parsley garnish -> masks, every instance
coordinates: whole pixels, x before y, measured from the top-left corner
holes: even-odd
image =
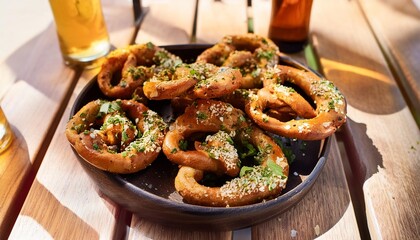
[[[267,162],[267,167],[273,172],[271,173],[277,176],[281,176],[280,177],[284,178],[286,177],[283,172],[283,169],[273,161],[270,158]]]
[[[267,51],[260,51],[262,52],[258,52],[257,57],[260,58],[270,59],[273,58],[274,55],[273,52]]]
[[[208,118],[206,114],[201,112],[198,112],[197,115],[197,119],[204,120]]]
[[[146,43],[147,48],[149,49],[153,49],[154,48],[154,44],[150,42]]]
[[[247,174],[247,173],[252,171],[253,169],[253,167],[245,166],[243,166],[240,171],[240,177],[242,177]]]
[[[99,149],[99,145],[97,143],[93,143],[92,147],[93,147],[94,150],[98,151]]]
[[[188,146],[188,142],[184,140],[180,140],[179,143],[179,148],[184,151],[187,150]]]

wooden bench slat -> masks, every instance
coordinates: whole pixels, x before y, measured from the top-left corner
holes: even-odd
[[[70,110],[78,94],[87,83],[100,70],[97,68],[83,73],[76,86],[67,106],[64,110],[54,135],[44,156],[34,180],[10,234],[10,239],[24,239],[32,237],[62,239],[93,239],[101,237],[113,238],[119,223],[120,209],[98,192],[93,182],[84,171],[73,152],[64,134],[65,127],[68,120]],[[104,13],[112,44],[118,48],[129,44],[135,28],[132,7],[130,2],[121,3],[120,1],[107,0],[103,2]],[[36,136],[35,129],[42,129],[36,117],[32,119],[32,130],[27,133]],[[37,108],[31,109],[32,104],[28,104],[29,113],[36,111],[40,117],[46,119],[44,111]],[[65,73],[69,70],[63,66],[62,76],[50,81],[63,84]],[[52,64],[47,67],[58,70],[62,61],[56,61],[57,66]],[[33,63],[29,63],[29,66],[44,63],[33,58]],[[48,100],[42,98],[43,108],[48,108]],[[48,52],[48,45],[36,51]],[[46,94],[43,98],[53,97],[59,93]],[[19,126],[20,130],[27,129],[23,126]],[[27,89],[26,93],[30,97],[30,93]],[[20,111],[25,108],[19,106]],[[50,34],[49,39],[54,39]],[[65,92],[60,95],[66,96]],[[13,103],[18,102],[14,99]],[[36,100],[36,98],[27,101]]]
[[[392,75],[372,32],[357,2],[353,1],[315,1],[311,25],[312,41],[318,54],[322,68],[326,77],[334,82],[347,98],[348,106],[348,121],[345,126],[343,133],[351,167],[358,186],[353,186],[363,190],[364,198],[364,209],[366,213],[369,230],[372,238],[380,238],[397,239],[401,238],[412,239],[418,236],[420,209],[419,183],[420,156],[418,152],[420,139],[419,130]]]

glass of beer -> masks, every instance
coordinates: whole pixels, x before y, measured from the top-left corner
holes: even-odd
[[[301,51],[307,43],[309,31],[309,27],[312,3],[312,0],[272,0],[272,6],[269,30],[269,38],[273,40],[279,47],[280,51],[288,53],[297,52]]]
[[[1,153],[8,148],[11,143],[13,138],[13,134],[9,124],[0,106],[0,153]]]
[[[92,64],[95,60],[104,56],[109,52],[110,48],[109,38],[102,11],[101,0],[49,0],[52,11],[54,16],[60,47],[65,63],[70,66],[79,65],[87,65]]]

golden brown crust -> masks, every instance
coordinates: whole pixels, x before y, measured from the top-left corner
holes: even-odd
[[[181,59],[162,48],[156,46],[151,43],[144,44],[132,45],[125,48],[115,50],[108,55],[102,65],[99,73],[97,79],[100,90],[107,96],[113,98],[121,98],[126,99],[131,97],[136,89],[141,88],[144,82],[152,77],[156,71],[160,71],[160,68],[169,68],[182,62]]]
[[[191,64],[184,64],[177,66],[174,72],[170,71],[163,71],[159,74],[155,74],[150,80],[144,83],[144,92],[147,97],[152,100],[172,99],[176,97],[188,97],[192,99],[200,98],[201,99],[207,99],[219,97],[230,93],[239,88],[242,80],[242,76],[238,70],[224,67],[218,67],[212,64],[204,63],[195,63]]]
[[[244,112],[234,108],[229,104],[223,102],[212,100],[198,100],[186,108],[185,113],[178,117],[174,123],[170,127],[163,144],[163,151],[169,160],[180,165],[190,166],[202,170],[215,172],[221,174],[227,174],[233,176],[237,175],[239,171],[237,163],[239,161],[238,157],[230,159],[226,162],[227,159],[215,159],[207,152],[203,150],[197,144],[195,150],[188,150],[180,144],[185,143],[190,136],[199,133],[216,133],[222,130],[228,134],[235,134],[235,130],[244,124]]]
[[[286,183],[289,169],[287,161],[280,147],[268,136],[261,130],[247,119],[242,111],[225,102],[213,100],[198,100],[185,109],[185,113],[179,116],[170,127],[163,144],[163,151],[169,160],[180,165],[180,169],[175,180],[175,187],[184,200],[189,203],[208,206],[237,206],[250,204],[278,196]],[[250,144],[260,151],[256,155],[258,159],[258,166],[245,167],[242,177],[238,177],[241,166],[238,153],[234,146],[239,144]],[[206,172],[211,172],[217,175],[229,175],[234,179],[219,187],[209,187],[201,184],[200,182]],[[205,142],[194,142],[194,150],[181,145],[186,142],[189,137],[199,133],[206,133]]]
[[[285,186],[288,177],[289,167],[281,149],[262,129],[285,137],[312,140],[323,139],[334,133],[345,121],[346,107],[344,98],[332,83],[309,72],[286,66],[277,65],[280,53],[276,45],[269,39],[253,34],[225,36],[221,41],[203,52],[193,64],[185,64],[176,56],[150,43],[130,46],[111,52],[105,61],[98,76],[98,83],[102,92],[111,99],[134,97],[138,101],[171,99],[172,109],[177,117],[168,130],[163,120],[143,104],[130,100],[117,100],[110,102],[99,100],[88,103],[67,123],[66,136],[80,156],[97,168],[116,173],[133,173],[145,168],[155,160],[161,148],[168,159],[181,166],[175,181],[176,189],[186,202],[205,206],[238,206],[250,204],[277,197]],[[216,187],[206,186],[204,179],[210,173],[231,180]],[[316,110],[299,94],[288,86],[299,86],[316,104]],[[245,157],[235,147],[245,149],[250,143],[259,154]],[[104,113],[104,104],[117,105],[121,109]],[[186,141],[190,143],[188,147],[183,146]],[[115,118],[122,122],[116,125]],[[143,133],[140,139],[138,132]],[[247,114],[255,123],[248,119]]]
[[[132,100],[120,100],[109,102],[107,101],[98,100],[88,103],[83,107],[71,118],[66,127],[66,135],[69,141],[80,156],[86,161],[98,168],[106,171],[125,174],[139,171],[150,165],[156,158],[160,152],[166,129],[166,125],[160,117],[155,113],[142,104]]]
[[[222,40],[210,48],[205,50],[203,53],[198,56],[196,62],[212,63],[218,66],[222,66],[240,69],[243,77],[242,79],[241,88],[252,88],[259,87],[262,85],[260,77],[262,72],[266,70],[269,67],[275,66],[278,62],[279,49],[270,39],[254,34],[245,34],[241,35],[228,35],[221,39]]]
[[[346,103],[344,97],[330,81],[321,78],[310,72],[291,67],[278,65],[274,70],[275,74],[267,76],[273,78],[265,81],[265,87],[259,90],[247,104],[245,110],[252,119],[262,128],[273,133],[290,138],[295,138],[305,140],[321,140],[333,134],[346,120]],[[287,122],[283,122],[265,113],[266,108],[276,106],[286,103],[301,119],[293,119]],[[301,89],[317,104],[314,112],[308,103],[297,96],[296,90],[276,83],[278,78],[283,79],[280,81],[287,81],[297,86]]]
[[[262,149],[260,166],[248,167],[241,176],[236,177],[219,187],[208,187],[200,183],[204,176],[204,171],[185,166],[181,167],[175,179],[175,186],[177,190],[186,202],[199,205],[223,207],[228,206],[240,206],[259,202],[265,199],[270,199],[278,196],[285,187],[287,181],[289,170],[289,166],[280,147],[268,136],[263,133],[258,127],[249,125],[246,131],[240,131],[240,137],[248,140],[259,149]]]

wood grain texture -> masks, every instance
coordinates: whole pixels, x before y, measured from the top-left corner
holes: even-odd
[[[361,7],[367,18],[369,23],[377,38],[389,62],[391,67],[396,75],[396,79],[406,97],[407,102],[412,109],[418,125],[420,125],[420,71],[418,64],[420,57],[420,11],[411,0],[385,0],[380,1],[376,0],[359,0]]]
[[[17,80],[22,79],[19,75],[23,70],[24,63],[28,57],[30,57],[36,49],[33,48],[38,41],[46,31],[50,28],[52,15],[47,2],[40,0],[30,1],[32,0],[23,0],[18,3],[9,4],[5,2],[0,3],[1,4],[0,11],[0,37],[0,72],[2,73],[2,77],[0,81],[0,100],[6,92]],[[31,11],[26,10],[31,9]]]
[[[18,3],[2,4],[0,18],[2,37],[0,50],[0,68],[1,72],[0,89],[1,105],[10,123],[15,135],[14,141],[7,151],[0,155],[0,184],[1,188],[0,201],[0,237],[9,232],[22,204],[29,187],[31,179],[42,159],[38,156],[44,153],[47,146],[43,146],[44,141],[49,139],[54,129],[49,129],[54,123],[55,116],[60,112],[61,104],[72,84],[75,73],[72,69],[66,68],[62,61],[54,27],[51,23],[52,17],[49,13],[49,5],[39,1],[27,2],[26,7],[32,8],[34,11],[23,11],[22,7],[25,3]],[[40,56],[44,55],[43,60],[39,61]],[[29,29],[26,31],[18,31],[25,28]],[[11,26],[10,22],[16,23]]]
[[[2,105],[17,137],[8,151],[0,156],[0,239],[13,227],[10,239],[70,239],[124,238],[125,233],[129,239],[232,239],[232,232],[191,232],[163,227],[136,216],[132,217],[126,232],[127,213],[101,195],[78,163],[64,135],[64,128],[76,96],[98,70],[85,71],[79,79],[74,79],[77,73],[62,64],[48,3],[34,0],[32,13],[14,2],[0,10],[0,33],[6,35],[8,43],[0,48],[0,60]],[[345,95],[348,102],[348,122],[338,134],[344,141],[347,156],[352,172],[353,181],[363,194],[362,202],[369,226],[370,237],[374,239],[416,239],[420,234],[420,179],[417,173],[420,169],[420,132],[376,40],[382,34],[385,38],[394,25],[388,28],[378,20],[391,21],[393,12],[408,29],[404,33],[415,32],[418,26],[410,23],[417,20],[400,16],[412,16],[412,9],[374,7],[381,1],[347,0],[314,1],[311,22],[311,40],[319,57],[320,69],[328,79],[333,81]],[[355,204],[350,195],[337,142],[333,136],[329,159],[321,175],[309,193],[300,203],[274,219],[252,227],[251,239],[354,239],[364,238],[359,231],[354,210]],[[227,34],[238,34],[247,32],[247,14],[246,1],[223,0],[225,1],[199,0],[196,32],[192,30],[196,0],[185,0],[174,5],[173,1],[151,1],[142,1],[149,12],[144,20],[136,42],[152,41],[158,45],[190,43],[195,38],[197,43],[214,43]],[[103,4],[112,43],[118,48],[131,43],[134,31],[131,1],[105,0]],[[397,38],[398,34],[390,36],[390,50],[404,73],[417,58],[411,51],[400,48],[408,38]],[[266,35],[271,1],[253,0],[254,32]],[[18,32],[14,42],[9,35],[13,29],[7,25],[14,17],[9,11],[17,14],[19,20],[13,26],[29,26],[28,31]],[[12,204],[17,199],[23,206],[16,222],[9,217],[11,213],[18,214],[20,209]],[[380,13],[373,13],[368,23],[363,14],[373,10],[382,9]],[[25,179],[32,175],[34,181],[24,185]],[[30,189],[28,195],[20,195],[22,188]],[[303,60],[303,52],[291,56]],[[36,21],[32,15],[43,13]],[[71,96],[66,92],[75,86]],[[388,13],[389,19],[384,19],[383,12]],[[292,231],[296,231],[296,237],[292,237]],[[15,93],[24,93],[24,98]]]
[[[197,24],[196,43],[206,43],[213,44],[221,40],[222,37],[228,34],[242,34],[247,32],[247,8],[246,1],[224,0],[219,1],[209,0],[200,0],[199,2],[197,20]]]
[[[277,218],[252,228],[252,239],[288,239],[292,238],[292,231],[296,231],[296,239],[360,239],[359,231],[352,202],[351,202],[345,174],[343,168],[342,160],[335,137],[333,137],[329,158],[323,171],[312,189],[308,194],[300,203]],[[256,0],[252,1],[255,33],[263,35],[267,35],[271,11],[271,1]],[[302,62],[306,62],[303,57],[304,53],[289,54],[290,56]]]
[[[189,0],[173,1],[169,0],[159,1],[151,1],[153,0],[145,1],[143,0],[142,3],[146,12],[145,17],[138,32],[135,42],[140,44],[142,43],[151,42],[157,45],[185,44],[190,43],[192,38],[193,22],[195,14],[196,0]]]
[[[325,167],[312,188],[304,198],[295,206],[278,217],[274,219],[253,227],[252,234],[253,239],[313,239],[319,237],[319,239],[360,239],[358,228],[355,217],[352,203],[350,199],[347,183],[345,179],[341,157],[334,135],[330,151]],[[292,238],[294,230],[296,233],[296,237]]]
[[[140,239],[155,239],[168,240],[176,238],[177,239],[193,240],[194,239],[206,240],[215,239],[213,240],[223,239],[227,240],[232,238],[232,232],[228,231],[223,232],[213,231],[215,232],[209,231],[208,232],[202,231],[194,231],[192,228],[191,231],[167,227],[152,223],[144,219],[142,219],[137,216],[133,216],[129,232],[129,237],[127,238],[131,240]]]
[[[49,117],[48,109],[60,108],[60,104],[68,104],[63,100],[69,90],[63,87],[71,83],[71,79],[66,79],[66,72],[72,71],[56,59],[54,65],[51,61],[57,56],[43,53],[50,53],[48,44],[55,40],[52,33],[45,37],[48,41],[42,43],[27,64],[31,67],[46,64],[53,69],[49,71],[31,68],[36,74],[40,73],[54,84],[42,84],[47,85],[60,85],[63,89],[56,87],[55,92],[48,93],[40,92],[41,90],[23,82],[16,84],[28,98],[17,95],[14,99],[6,98],[7,108],[18,107],[19,111],[12,114],[12,126],[21,122],[17,127],[28,143],[28,151],[31,155],[33,150],[29,149],[33,142],[37,142],[41,147],[42,136],[49,132],[54,133],[56,126],[57,129],[45,154],[41,159],[42,163],[32,185],[10,235],[10,239],[23,239],[31,237],[62,239],[80,239],[84,238],[93,239],[101,237],[110,238],[114,237],[116,222],[121,214],[119,209],[100,195],[78,162],[68,143],[64,133],[65,126],[69,117],[69,111],[78,93],[99,69],[95,69],[84,73],[78,83],[68,105],[60,117],[58,126],[50,124],[55,114]],[[127,45],[132,38],[135,28],[130,1],[123,2],[109,0],[103,2],[104,12],[113,45],[118,47]],[[14,157],[20,160],[29,159],[23,155]],[[55,101],[55,96],[61,94],[62,99]],[[34,117],[28,122],[26,113]],[[29,169],[34,175],[38,169]],[[45,62],[39,61],[40,55]],[[31,84],[38,82],[31,79]],[[43,146],[48,147],[48,142]],[[24,200],[26,196],[21,196]],[[52,87],[43,87],[47,89]]]
[[[347,184],[345,178],[340,156],[338,152],[337,145],[334,137],[333,144],[333,149],[330,158],[327,163],[326,167],[320,177],[319,181],[310,192],[302,201],[302,202],[289,211],[277,218],[252,228],[252,239],[279,239],[290,238],[291,230],[298,230],[298,239],[311,239],[319,235],[326,239],[336,238],[351,239],[358,239],[360,238],[353,208],[349,195]],[[246,32],[246,25],[242,21],[243,27],[242,32],[234,24],[216,29],[217,22],[227,22],[226,16],[242,16],[242,8],[245,13],[245,5],[241,5],[241,8],[220,7],[227,2],[209,1],[200,1],[198,13],[197,40],[202,39],[207,39],[203,42],[209,43],[217,41],[226,34],[239,34]],[[129,231],[129,239],[145,239],[150,238],[169,239],[171,235],[186,239],[225,239],[231,237],[231,232],[194,232],[188,233],[181,230],[168,228],[151,223],[137,216],[133,216],[132,222]],[[267,5],[268,1],[257,1],[260,5],[253,10],[254,23],[259,18],[260,28],[255,32],[262,35],[267,30],[268,26],[264,26],[260,23],[268,22],[269,16],[266,12],[271,10]],[[207,19],[212,11],[224,11],[215,18],[211,20]],[[292,55],[301,61],[305,61],[302,53]],[[200,30],[200,27],[207,29],[214,28],[210,31]],[[334,210],[331,210],[331,205],[334,205]],[[221,20],[223,15],[226,20]],[[235,20],[236,22],[236,18],[227,18]],[[229,14],[228,11],[235,11]]]
[[[73,153],[64,133],[65,125],[67,122],[71,105],[69,105],[66,110],[60,123],[47,153],[39,170],[10,236],[11,239],[17,239],[23,237],[27,237],[42,230],[51,237],[55,239],[62,239],[69,237],[74,239],[86,237],[89,238],[99,238],[99,234],[111,238],[113,229],[111,226],[115,226],[114,208],[99,196],[93,184],[84,171]],[[81,81],[82,85],[87,81]],[[72,103],[76,95],[71,100]],[[78,228],[78,232],[73,230]]]
[[[390,72],[380,49],[366,21],[362,16],[361,10],[356,1],[315,1],[311,26],[313,43],[319,56],[321,65],[327,78],[334,81],[347,98],[348,104],[348,122],[345,127],[345,131],[350,162],[354,175],[360,183],[363,188],[365,207],[371,237],[375,239],[414,239],[419,236],[420,210],[419,204],[420,200],[419,191],[420,178],[418,174],[420,167],[420,158],[419,149],[420,135],[419,130]]]

